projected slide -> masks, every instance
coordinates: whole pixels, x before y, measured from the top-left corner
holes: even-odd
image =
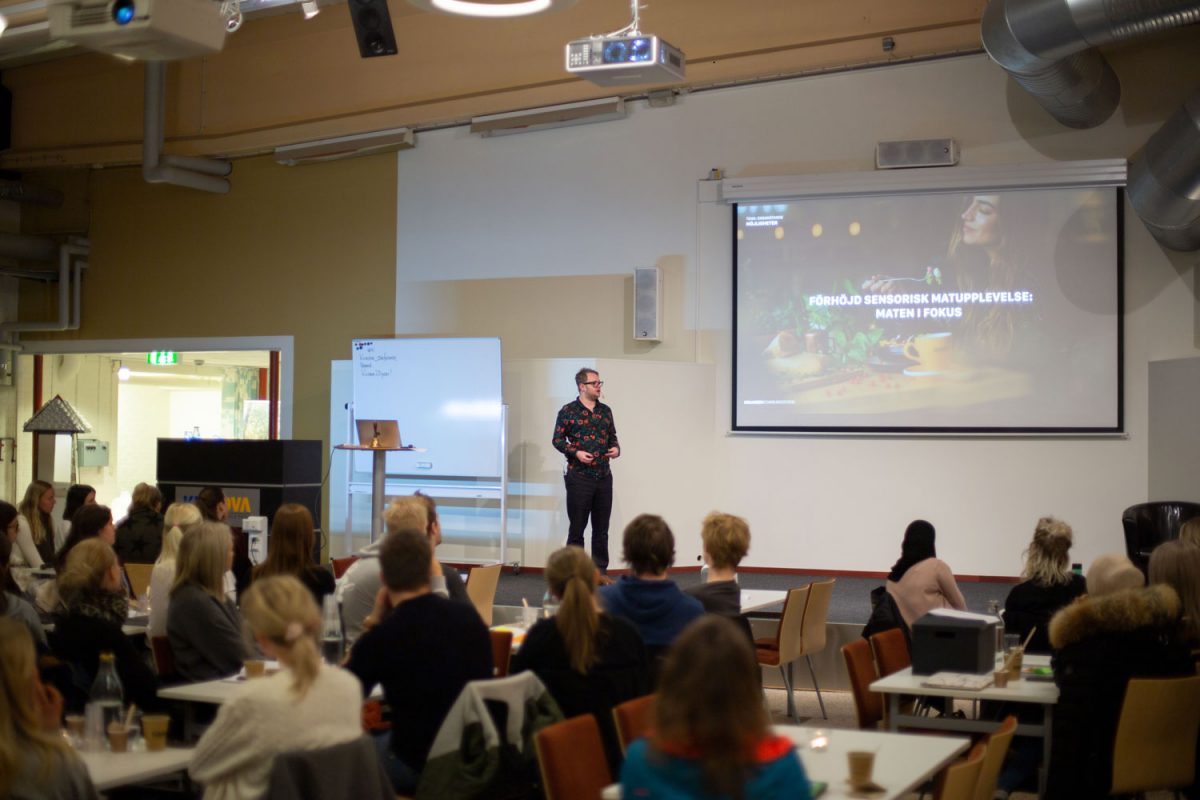
[[[828,198],[735,206],[735,376],[733,422],[735,430],[925,431],[944,432],[1116,431],[1120,429],[1120,199],[1117,189],[1056,189],[1050,190]]]

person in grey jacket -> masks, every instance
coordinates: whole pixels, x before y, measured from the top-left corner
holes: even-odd
[[[233,553],[232,537],[228,527],[222,523],[206,522],[189,531],[180,544],[175,582],[171,590],[167,621],[167,632],[179,675],[187,681],[206,681],[237,673],[249,654],[238,610],[224,594],[223,575],[232,563]]]

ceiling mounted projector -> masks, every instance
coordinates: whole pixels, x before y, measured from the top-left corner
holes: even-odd
[[[624,32],[613,35],[587,38],[569,42],[566,47],[566,67],[568,71],[601,86],[625,86],[639,84],[676,82],[684,78],[684,55],[682,51],[656,36]]]
[[[89,49],[131,60],[176,60],[219,52],[223,46],[226,34],[226,21],[217,0],[50,0],[47,9],[51,39],[70,42]]]

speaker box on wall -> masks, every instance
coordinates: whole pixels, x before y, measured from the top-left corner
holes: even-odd
[[[349,0],[348,5],[356,35],[361,57],[366,58],[397,54],[397,46],[386,0]]]
[[[633,318],[634,328],[633,335],[635,340],[646,341],[661,341],[661,308],[662,298],[660,270],[655,267],[634,269],[634,311]]]
[[[956,141],[952,139],[927,139],[919,140],[884,141],[876,144],[876,169],[953,166],[958,163],[959,153]]]

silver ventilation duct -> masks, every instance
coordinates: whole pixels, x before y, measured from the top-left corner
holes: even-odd
[[[1095,49],[1101,45],[1120,42],[1200,22],[1200,3],[1195,0],[1013,0],[990,0],[981,24],[982,42],[990,57],[1000,66],[1060,123],[1073,128],[1092,128],[1104,122],[1115,110],[1120,98],[1120,84],[1109,62]]]
[[[147,61],[145,67],[144,131],[142,172],[144,179],[150,183],[164,183],[222,194],[228,193],[231,184],[225,178],[233,170],[229,162],[214,159],[162,154],[164,139],[165,87],[166,63],[161,61]]]
[[[1140,153],[1131,160],[1128,183],[1129,201],[1154,237],[1166,247],[1181,251],[1200,250],[1200,91],[1198,91],[1152,135]]]

